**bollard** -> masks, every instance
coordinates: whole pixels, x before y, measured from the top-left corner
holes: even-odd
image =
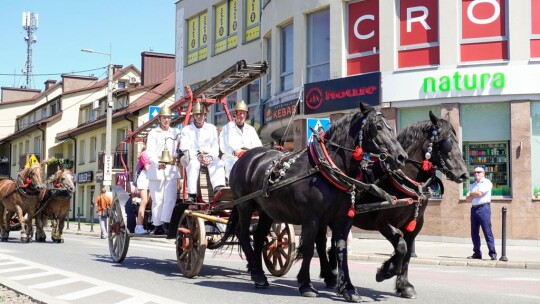
[[[502,207],[502,247],[501,252],[502,250],[501,256],[499,260],[502,261],[508,261],[507,257],[506,256],[506,219],[507,209],[506,207]]]
[[[94,204],[92,203],[90,207],[91,222],[90,225],[90,232],[94,232],[93,228],[94,220]]]
[[[417,257],[416,253],[415,252],[415,240],[413,240],[411,248],[411,257]]]
[[[81,231],[81,226],[80,219],[81,221],[80,217],[81,217],[80,211],[80,207],[76,207],[78,208],[77,215],[78,227],[78,231]]]

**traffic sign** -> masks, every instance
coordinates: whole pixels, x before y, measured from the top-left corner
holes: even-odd
[[[34,154],[31,154],[29,158],[28,159],[28,160],[25,165],[25,168],[27,168],[32,165],[37,164],[39,164],[39,162],[37,158]]]
[[[112,169],[113,159],[112,155],[105,155],[104,158],[104,171],[103,180],[106,181],[111,181],[112,179]]]
[[[149,106],[149,120],[150,120],[156,116],[160,114],[159,113],[160,107],[158,106]]]
[[[317,131],[321,126],[326,132],[330,127],[331,123],[329,118],[308,118],[307,121],[307,144],[311,143],[313,139],[313,133],[312,129],[316,130]]]

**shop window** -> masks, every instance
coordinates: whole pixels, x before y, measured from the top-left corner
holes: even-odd
[[[294,41],[293,32],[293,24],[289,24],[281,28],[281,50],[280,57],[281,55],[280,66],[280,87],[281,91],[287,91],[293,89],[293,45]]]
[[[531,102],[531,124],[532,122],[531,131],[531,155],[534,156],[540,155],[540,101]],[[533,194],[535,198],[540,199],[540,157],[531,157],[532,179]]]
[[[307,28],[308,32],[307,39],[307,83],[329,80],[330,76],[330,15],[329,10],[324,10],[324,11],[313,13],[307,16]]]
[[[475,167],[483,167],[486,173],[485,177],[493,183],[492,196],[499,197],[511,197],[512,193],[511,184],[511,157],[509,148],[510,132],[510,108],[508,103],[497,103],[493,104],[481,104],[461,105],[460,109],[462,126],[463,156],[471,178],[463,184],[463,196],[467,195],[470,184],[475,181],[473,172]]]

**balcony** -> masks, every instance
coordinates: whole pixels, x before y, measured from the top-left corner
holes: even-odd
[[[127,150],[118,150],[114,152],[113,157],[113,169],[123,169],[122,159],[127,166],[128,164],[127,156],[128,156]],[[104,157],[105,153],[102,151],[98,153],[98,169],[99,171],[103,171],[104,165]]]

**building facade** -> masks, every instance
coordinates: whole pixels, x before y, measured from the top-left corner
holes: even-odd
[[[507,233],[509,239],[540,240],[540,163],[534,156],[540,152],[540,1],[477,0],[444,1],[422,0],[366,0],[360,1],[320,0],[316,1],[254,0],[199,1],[183,0],[177,2],[177,92],[180,78],[185,86],[208,80],[220,64],[225,66],[238,59],[269,62],[270,70],[259,82],[260,134],[264,142],[277,141],[290,143],[297,150],[307,144],[307,121],[311,118],[333,118],[354,108],[359,100],[376,98],[386,116],[398,131],[413,122],[428,119],[429,110],[450,121],[458,133],[463,149],[464,158],[471,172],[475,166],[483,166],[493,183],[492,220],[496,237],[501,238],[503,206],[507,209]],[[445,193],[442,198],[430,200],[422,234],[445,237],[466,237],[470,236],[469,205],[464,200],[469,182],[459,185],[445,181]],[[307,93],[307,87],[341,85],[347,79],[358,82],[339,92],[323,93],[320,100]],[[232,99],[247,98],[245,90]],[[366,80],[377,78],[377,83],[366,85]],[[317,107],[313,103],[314,99],[324,106]]]

